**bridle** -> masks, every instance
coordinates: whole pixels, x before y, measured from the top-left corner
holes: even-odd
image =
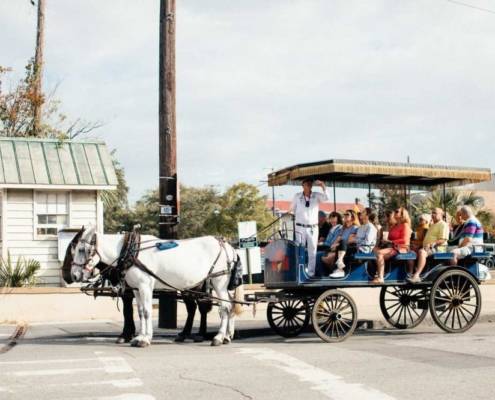
[[[72,266],[76,266],[81,268],[86,271],[92,272],[95,266],[95,265],[90,266],[90,262],[91,263],[95,255],[97,255],[102,259],[97,249],[97,236],[96,232],[92,236],[90,242],[84,239],[80,239],[77,243],[81,243],[85,246],[89,245],[91,250],[89,256],[86,256],[86,251],[84,251],[86,259],[84,263],[78,263],[74,261],[74,256],[72,262]],[[75,251],[76,244],[74,242],[73,247]]]

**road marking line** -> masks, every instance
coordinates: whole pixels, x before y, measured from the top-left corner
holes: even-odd
[[[395,400],[394,398],[384,393],[372,388],[367,387],[362,384],[354,383],[346,383],[342,377],[328,372],[291,356],[266,348],[241,348],[239,353],[251,356],[258,360],[271,362],[271,366],[278,368],[289,374],[295,375],[303,382],[307,382],[313,384],[311,389],[317,391],[330,398],[336,400],[358,399],[363,400]]]
[[[98,357],[99,361],[104,365],[103,369],[108,373],[130,373],[134,372],[130,365],[126,361],[123,357]]]
[[[115,396],[95,397],[89,397],[81,398],[78,400],[156,400],[154,396],[148,394],[138,393],[127,393]]]
[[[38,370],[23,371],[7,372],[3,373],[0,375],[14,376],[18,377],[37,376],[46,376],[61,375],[65,375],[76,374],[81,372],[100,371],[104,371],[104,368],[72,368],[68,369],[60,369]]]
[[[45,387],[55,387],[68,386],[72,387],[92,385],[109,385],[113,386],[117,388],[124,388],[139,387],[144,385],[143,381],[138,378],[129,378],[131,379],[113,380],[95,381],[91,381],[72,383],[58,383],[46,384]]]
[[[37,360],[15,361],[10,361],[0,362],[0,366],[3,365],[15,365],[46,364],[69,363],[81,362],[96,361],[99,359],[97,358],[81,358],[79,359],[59,359]]]
[[[104,367],[92,367],[74,368],[54,369],[34,370],[7,372],[2,372],[0,375],[16,376],[20,377],[35,376],[42,376],[65,375],[76,374],[81,372],[104,371],[109,374],[114,373],[130,373],[134,372],[133,370],[123,357],[99,357],[91,359],[84,359],[85,360],[98,360]],[[68,359],[69,360],[47,360],[53,363],[75,362],[83,359]],[[35,364],[35,362],[24,361],[19,363],[28,363]],[[39,360],[41,365],[45,362],[43,360]]]

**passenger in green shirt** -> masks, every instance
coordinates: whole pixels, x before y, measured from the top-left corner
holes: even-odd
[[[440,208],[434,208],[432,211],[432,222],[424,239],[422,248],[417,251],[417,263],[416,270],[412,276],[407,279],[410,283],[417,283],[422,281],[420,275],[426,264],[427,257],[430,256],[436,252],[445,252],[449,234],[449,226],[443,219],[444,211]],[[412,272],[413,267],[413,263],[409,263],[410,272]]]

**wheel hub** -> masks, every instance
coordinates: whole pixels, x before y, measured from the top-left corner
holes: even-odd
[[[455,296],[452,300],[452,305],[455,307],[457,307],[463,304],[463,299],[458,296]]]
[[[290,307],[283,309],[283,314],[285,319],[293,319],[297,313],[297,312],[298,311],[291,307]]]
[[[399,300],[402,306],[408,307],[410,305],[411,301],[411,300],[410,296],[406,295],[402,295]]]
[[[342,319],[342,315],[338,312],[332,312],[330,316],[330,319],[333,321],[340,321]]]

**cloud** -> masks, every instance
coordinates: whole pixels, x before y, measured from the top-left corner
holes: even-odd
[[[283,167],[294,163],[332,158],[347,158],[404,161],[409,154],[413,162],[493,167],[491,139],[495,125],[493,116],[495,55],[495,15],[441,1],[400,2],[385,0],[371,2],[280,0],[264,1],[184,0],[177,3],[177,93],[179,178],[187,185],[215,184],[221,187],[240,180],[256,183],[265,176],[267,167]],[[114,148],[126,171],[134,200],[146,189],[158,185],[158,1],[72,1],[52,0],[48,2],[46,53],[47,86],[61,80],[59,95],[71,115],[107,122],[100,135]],[[31,6],[14,0],[5,0],[0,5],[2,63],[20,68],[33,52],[35,14]],[[476,5],[489,8],[489,2],[477,1]]]

